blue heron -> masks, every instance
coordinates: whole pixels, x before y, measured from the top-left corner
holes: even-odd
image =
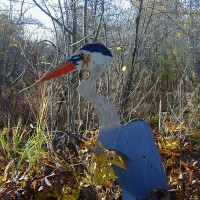
[[[116,167],[113,167],[118,178],[116,180],[122,189],[122,196],[123,200],[132,200],[136,199],[140,200],[147,199],[151,194],[154,189],[159,188],[168,189],[167,180],[160,156],[156,147],[150,127],[143,119],[135,119],[127,124],[121,124],[116,110],[106,97],[96,92],[94,88],[96,82],[103,73],[107,70],[113,59],[112,52],[102,44],[96,43],[90,43],[92,44],[87,44],[78,49],[72,56],[67,59],[57,67],[40,79],[39,83],[43,82],[62,75],[72,71],[81,70],[86,70],[90,72],[90,76],[81,82],[77,89],[80,95],[92,103],[99,117],[99,135],[97,139],[101,142],[104,147],[110,150],[114,150],[126,156],[127,159],[126,164],[127,170]]]

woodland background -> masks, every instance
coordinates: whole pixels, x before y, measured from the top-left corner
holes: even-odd
[[[171,189],[172,199],[198,199],[200,195],[200,172],[199,168],[200,156],[200,14],[200,0],[133,0],[127,1],[87,0],[11,0],[7,3],[0,2],[0,138],[0,199],[120,199],[120,189],[114,181],[115,176],[110,165],[114,159],[111,155],[116,153],[106,151],[100,155],[90,151],[88,147],[95,144],[95,139],[98,134],[98,117],[92,105],[78,95],[76,89],[81,80],[88,75],[83,72],[69,74],[39,86],[33,85],[48,71],[64,60],[83,44],[93,42],[101,42],[112,51],[114,58],[113,64],[96,85],[96,90],[106,96],[116,108],[122,123],[127,123],[132,119],[137,117],[144,118],[151,125],[156,143],[161,154]],[[43,18],[37,18],[30,12],[33,7],[39,8],[49,20],[48,25]]]

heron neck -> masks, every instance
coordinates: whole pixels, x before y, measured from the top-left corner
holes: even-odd
[[[99,70],[103,68],[101,66],[97,66],[98,68],[98,70],[95,70],[91,72],[90,77],[87,79],[82,81],[77,89],[80,95],[82,96],[89,101],[93,105],[97,112],[99,119],[99,127],[100,131],[103,131],[120,126],[120,121],[118,117],[116,109],[114,107],[109,101],[106,97],[96,92],[94,88],[95,84],[98,79],[102,74],[104,70]]]

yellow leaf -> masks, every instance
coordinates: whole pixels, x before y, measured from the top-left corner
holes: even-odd
[[[172,149],[172,145],[169,143],[167,143],[166,146],[167,149]]]
[[[174,147],[178,147],[179,146],[178,141],[174,141],[173,143],[172,141],[172,146]]]
[[[168,140],[170,141],[166,141],[166,148],[169,149],[173,149],[177,147],[179,147],[178,141],[174,141]]]
[[[0,182],[2,182],[6,181],[8,177],[8,173],[6,173],[2,176],[0,176]]]
[[[109,160],[107,161],[113,165],[117,166],[118,167],[126,170],[127,169],[123,161],[111,160]]]
[[[35,180],[31,183],[31,186],[35,191],[37,186],[37,181]],[[26,182],[26,184],[27,184],[27,183]],[[25,185],[25,187],[26,187],[26,186]]]
[[[126,68],[128,67],[124,66],[122,67],[122,71],[126,71]]]
[[[117,51],[121,51],[123,49],[121,47],[117,47],[116,49]]]
[[[180,32],[176,32],[176,37],[180,37],[181,35],[181,33]]]

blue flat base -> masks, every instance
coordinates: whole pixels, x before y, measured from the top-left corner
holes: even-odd
[[[149,197],[153,189],[158,187],[168,189],[167,180],[160,156],[156,147],[152,133],[152,132],[149,126],[145,121],[140,119],[136,119],[126,125],[122,125],[118,128],[100,132],[98,139],[102,144],[105,148],[116,151],[123,154],[128,158],[126,164],[127,170],[122,169],[114,166],[115,173],[119,178],[116,180],[121,187],[123,192],[123,200],[133,200],[135,199],[142,200]]]

